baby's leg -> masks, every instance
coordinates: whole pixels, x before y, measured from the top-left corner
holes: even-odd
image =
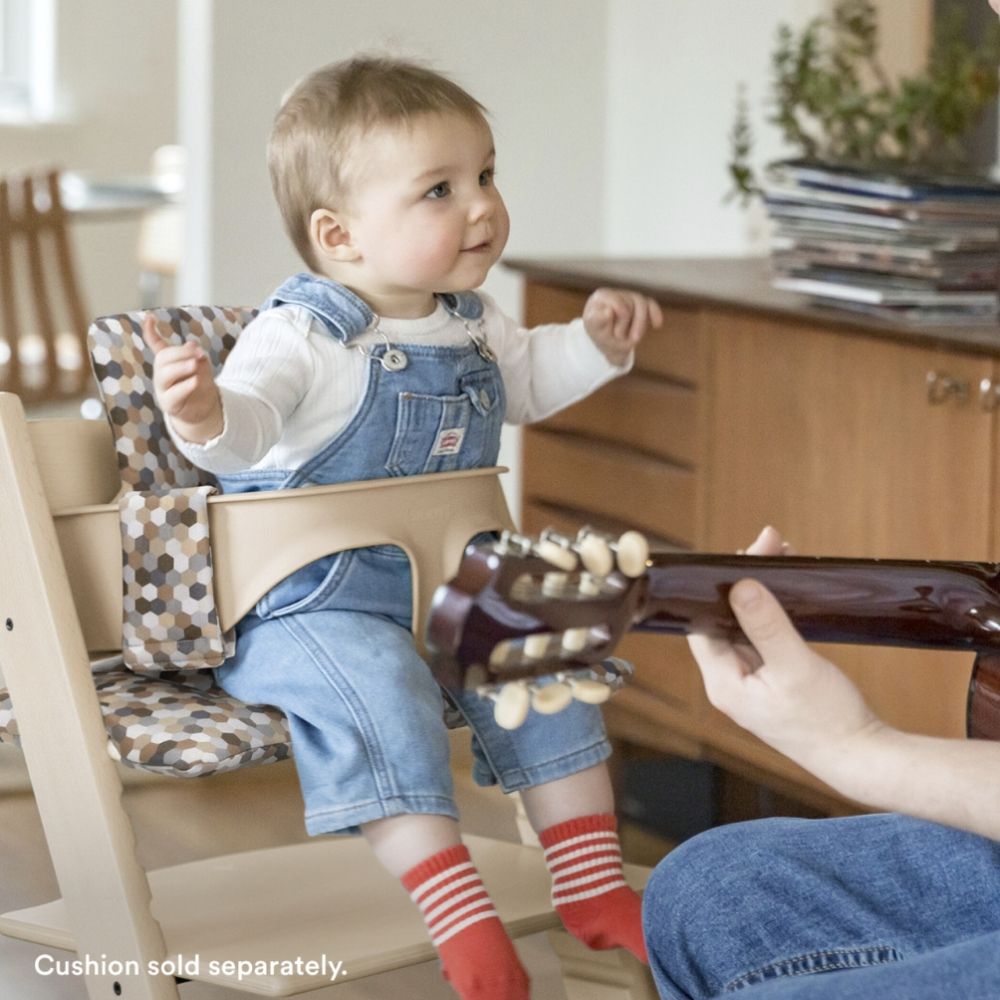
[[[568,931],[592,948],[625,947],[643,961],[647,961],[641,926],[641,904],[638,896],[626,885],[622,871],[611,783],[604,763],[611,753],[599,708],[576,701],[555,716],[531,712],[522,727],[509,732],[496,725],[490,705],[470,692],[460,692],[456,697],[475,734],[475,777],[481,784],[499,782],[505,791],[521,791],[529,821],[538,832],[553,879],[553,902]]]
[[[432,940],[441,957],[443,973],[463,1000],[529,1000],[529,980],[466,848],[461,842],[458,824],[449,817],[432,815],[399,815],[363,824],[362,830],[382,864],[400,880],[422,912]]]
[[[640,897],[626,884],[623,873],[610,778],[605,764],[601,763],[579,772],[523,790],[522,795],[527,815],[545,850],[545,859],[553,878],[552,899],[567,931],[593,949],[626,948],[642,961],[648,963],[642,930]]]
[[[354,612],[327,610],[246,622],[238,639],[237,655],[216,673],[226,690],[250,703],[276,704],[284,710],[292,733],[298,773],[306,805],[307,828],[314,835],[361,827],[383,864],[400,879],[421,908],[448,979],[463,1000],[529,1000],[528,978],[460,840],[449,765],[449,744],[440,692],[427,666],[416,653],[410,632],[384,617]]]

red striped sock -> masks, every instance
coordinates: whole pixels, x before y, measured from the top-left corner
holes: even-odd
[[[609,814],[599,814],[566,821],[542,831],[539,836],[553,881],[552,901],[567,931],[591,948],[600,950],[623,946],[648,965],[642,930],[640,897],[626,884],[623,873],[616,818]]]
[[[456,845],[433,855],[404,874],[401,881],[423,914],[432,941],[441,957],[444,976],[463,1000],[529,1000],[529,979],[523,967],[465,846]]]

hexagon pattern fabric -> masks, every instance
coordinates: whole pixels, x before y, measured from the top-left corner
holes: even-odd
[[[119,499],[123,576],[123,608],[122,649],[125,665],[138,673],[158,673],[164,669],[199,670],[218,666],[236,651],[233,635],[222,633],[214,598],[211,550],[208,523],[208,496],[215,491],[212,486],[198,486],[164,493],[128,492]]]
[[[216,685],[211,674],[162,674],[158,679],[142,677],[122,668],[95,674],[95,686],[109,737],[108,752],[111,757],[137,769],[178,777],[199,777],[252,764],[277,762],[291,757],[290,737],[284,715],[272,706],[248,705],[233,698]],[[19,746],[20,739],[9,693],[0,689],[0,741]]]
[[[146,312],[134,312],[97,319],[91,326],[88,335],[92,365],[114,434],[117,457],[123,486],[128,490],[160,492],[176,487],[190,487],[212,482],[212,477],[191,465],[173,445],[162,414],[155,402],[152,385],[153,354],[142,338],[141,322]],[[159,334],[167,342],[181,343],[195,339],[206,352],[215,370],[221,367],[241,330],[256,314],[256,310],[248,308],[188,307],[152,310]]]

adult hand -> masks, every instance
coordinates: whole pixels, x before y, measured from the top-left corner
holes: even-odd
[[[753,579],[740,580],[730,591],[730,603],[749,645],[701,635],[689,636],[689,645],[701,671],[709,701],[737,723],[824,780],[832,780],[840,757],[883,727],[880,721],[868,707],[857,688],[837,667],[807,646],[773,595]],[[766,528],[748,550],[748,554],[778,554],[789,551],[787,544],[773,528]]]

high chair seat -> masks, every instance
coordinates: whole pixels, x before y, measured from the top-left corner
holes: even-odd
[[[159,678],[141,676],[123,669],[95,673],[95,686],[108,736],[107,751],[111,757],[129,766],[153,773],[189,778],[219,773],[251,764],[270,763],[286,759],[291,755],[290,736],[284,715],[275,707],[245,704],[217,687],[210,672],[177,673]],[[0,741],[20,746],[20,737],[9,691],[0,690]]]

